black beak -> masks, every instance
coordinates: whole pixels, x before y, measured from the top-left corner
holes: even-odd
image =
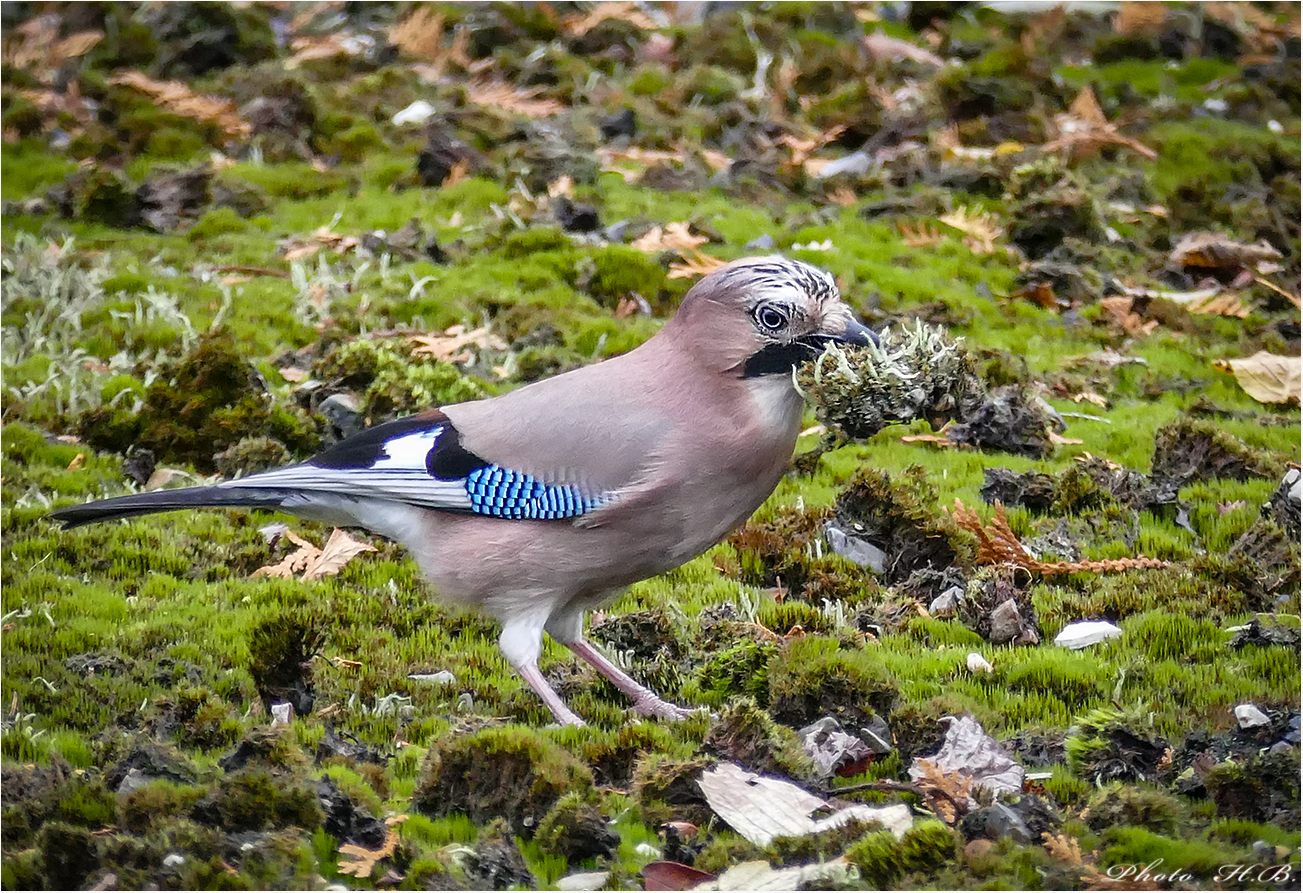
[[[879,336],[871,329],[852,317],[845,329],[840,334],[833,336],[833,340],[844,343],[856,344],[866,346],[870,344],[879,345]]]

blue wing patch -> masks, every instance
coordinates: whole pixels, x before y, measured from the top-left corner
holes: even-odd
[[[569,485],[552,485],[543,483],[529,475],[492,465],[486,465],[472,471],[464,481],[473,512],[499,518],[547,520],[571,518],[582,515],[604,504],[604,499],[587,497],[576,487]]]
[[[306,463],[229,482],[221,486],[270,487],[329,492],[335,495],[387,499],[443,510],[470,512],[495,518],[527,520],[548,520],[576,518],[613,500],[610,494],[591,495],[577,485],[549,483],[539,477],[491,464],[461,446],[459,434],[445,415],[428,413],[379,425],[337,445]]]

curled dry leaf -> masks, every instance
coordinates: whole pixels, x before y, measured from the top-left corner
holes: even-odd
[[[1300,376],[1303,360],[1298,356],[1278,356],[1265,351],[1260,351],[1249,358],[1219,360],[1214,363],[1216,368],[1233,373],[1237,382],[1243,390],[1256,400],[1268,404],[1298,404],[1300,400]]]
[[[1081,572],[1116,572],[1130,569],[1167,567],[1169,562],[1145,557],[1073,562],[1043,562],[1034,558],[1027,552],[1009,526],[1004,507],[998,499],[994,504],[994,514],[989,524],[984,525],[975,510],[966,506],[957,497],[952,515],[957,525],[975,536],[978,540],[977,564],[1011,564],[1042,575],[1052,575]]]

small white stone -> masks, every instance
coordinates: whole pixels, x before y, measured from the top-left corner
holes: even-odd
[[[169,853],[163,860],[163,866],[166,868],[175,868],[185,863],[186,856],[176,853]]]
[[[993,672],[994,668],[981,654],[974,652],[967,655],[967,666],[970,672],[989,674]]]
[[[1078,650],[1103,641],[1121,636],[1123,631],[1112,623],[1105,621],[1080,621],[1066,625],[1054,640],[1054,644],[1069,648],[1074,650]]]
[[[1262,711],[1253,704],[1242,704],[1234,707],[1234,714],[1241,729],[1247,730],[1270,724],[1270,718]]]
[[[293,712],[292,705],[287,702],[279,702],[271,705],[272,724],[288,724],[292,721]]]
[[[456,677],[452,672],[445,670],[441,670],[431,673],[423,673],[409,674],[407,678],[413,681],[420,682],[450,685],[456,683]]]
[[[596,871],[592,872],[578,872],[560,878],[554,883],[558,890],[567,891],[593,891],[601,889],[610,878],[610,871]]]
[[[395,114],[392,119],[393,125],[401,125],[409,123],[421,124],[432,117],[436,109],[429,103],[423,100],[417,100],[404,109]]]
[[[659,859],[662,855],[657,848],[646,842],[638,844],[635,848],[635,853],[640,856],[653,859]]]
[[[1276,134],[1280,134],[1284,132],[1284,128],[1281,123],[1273,119],[1267,122],[1267,126],[1270,131]]]

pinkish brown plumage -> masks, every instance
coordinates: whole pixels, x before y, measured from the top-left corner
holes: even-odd
[[[803,403],[792,382],[792,368],[831,340],[865,342],[873,334],[854,319],[829,275],[800,262],[771,257],[738,260],[701,279],[658,334],[627,354],[533,384],[502,396],[435,409],[369,429],[304,463],[213,486],[141,494],[59,509],[51,516],[70,525],[202,505],[267,508],[342,526],[359,526],[398,541],[408,549],[440,597],[482,609],[502,622],[501,651],[562,723],[582,723],[537,670],[544,631],[605,674],[645,714],[676,719],[687,714],[627,676],[582,638],[583,614],[631,583],[671,569],[710,548],[748,517],[773,490],[787,466],[797,438]]]

